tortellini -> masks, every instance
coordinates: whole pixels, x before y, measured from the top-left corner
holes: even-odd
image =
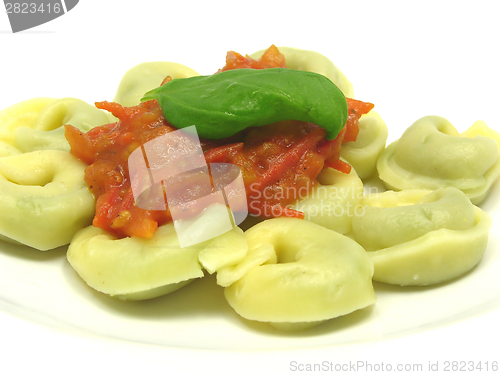
[[[343,234],[349,233],[352,228],[351,222],[357,208],[360,204],[364,193],[363,183],[352,168],[349,175],[331,168],[326,168],[319,174],[317,178],[319,185],[314,187],[308,196],[291,205],[293,209],[304,212],[306,220]]]
[[[152,298],[173,292],[197,278],[204,277],[203,268],[212,273],[237,262],[245,257],[248,247],[241,229],[235,228],[215,238],[192,246],[181,248],[175,230],[173,222],[159,227],[151,239],[135,237],[117,238],[99,228],[91,226],[78,232],[69,246],[67,256],[69,262],[84,281],[91,287],[98,291],[123,300],[140,300]]]
[[[70,147],[64,136],[64,125],[68,124],[86,132],[94,127],[114,122],[117,120],[109,113],[98,109],[82,100],[74,98],[55,99],[51,98],[34,98],[16,104],[0,112],[0,141],[21,152],[26,152],[42,150],[55,150],[70,151]],[[0,145],[0,156],[12,155],[14,151],[3,152]]]
[[[479,121],[475,122],[470,129],[460,134],[449,121],[441,117],[435,116],[427,116],[418,120],[404,132],[401,138],[387,147],[378,160],[377,167],[380,177],[388,188],[397,190],[410,189],[436,189],[440,187],[455,187],[465,192],[474,204],[480,204],[488,193],[491,186],[500,175],[500,159],[499,155],[500,141],[500,134],[486,126],[485,122]]]
[[[474,267],[480,260],[487,246],[491,220],[485,212],[473,205],[464,193],[455,188],[449,187],[433,191],[421,190],[407,190],[399,192],[390,191],[366,196],[363,200],[364,205],[353,219],[353,231],[350,235],[367,250],[375,265],[374,280],[392,284],[405,285],[429,285],[444,282],[460,276]]]
[[[7,156],[16,155],[21,153],[21,151],[20,151],[11,145],[2,141],[0,141],[0,157]]]
[[[65,151],[53,150],[42,150],[28,153],[2,157],[0,159],[0,227],[0,234],[4,240],[23,244],[41,250],[49,250],[69,243],[75,233],[80,229],[90,224],[94,215],[95,207],[95,200],[87,188],[83,178],[86,165]]]
[[[285,57],[287,69],[288,68],[296,70],[308,71],[324,75],[332,81],[343,93],[347,97],[353,98],[354,96],[353,86],[347,78],[333,63],[333,62],[323,55],[317,52],[288,47],[278,47],[278,49]],[[254,59],[258,59],[267,51],[264,49],[251,54],[250,57]]]
[[[69,243],[74,234],[91,223],[95,210],[95,199],[87,189],[84,179],[85,165],[69,153],[70,147],[65,138],[63,125],[70,124],[84,131],[114,121],[113,116],[78,99],[70,98],[59,99],[47,98],[34,98],[14,105],[0,112],[0,208],[2,215],[0,222],[0,238],[9,242],[20,243],[41,250],[49,250]]]
[[[376,169],[376,164],[380,155],[385,148],[388,135],[388,127],[378,113],[372,110],[367,114],[362,115],[359,121],[359,132],[355,141],[349,142],[343,144],[340,153],[341,157],[345,159],[353,167],[360,178],[364,180],[372,176]]]
[[[291,218],[276,218],[259,223],[244,233],[248,243],[248,258],[259,258],[263,264],[250,267],[244,275],[224,290],[224,294],[227,300],[236,312],[246,319],[272,323],[276,328],[292,329],[296,324],[317,323],[361,309],[374,303],[376,299],[372,283],[373,265],[365,250],[354,241],[340,234],[308,221]]]
[[[13,147],[16,147],[15,137],[16,139],[16,130],[20,127],[24,127],[30,129],[36,128],[36,124],[40,114],[46,106],[54,102],[57,99],[47,98],[34,98],[13,105],[1,111],[0,112],[0,141]]]
[[[146,62],[135,66],[126,72],[121,81],[118,88],[113,101],[125,106],[133,106],[138,105],[145,93],[159,86],[168,75],[173,79],[180,78],[187,78],[200,75],[197,72],[190,68],[181,64],[172,62]]]

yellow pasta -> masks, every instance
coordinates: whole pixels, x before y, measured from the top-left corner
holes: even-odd
[[[359,121],[359,132],[356,141],[348,142],[342,145],[340,153],[341,157],[345,159],[356,171],[362,181],[372,176],[376,170],[376,164],[379,157],[385,147],[388,136],[388,128],[384,121],[376,111],[371,110],[368,114],[362,115]]]
[[[263,264],[250,267],[243,276],[225,289],[225,297],[236,312],[246,319],[273,323],[276,327],[288,329],[308,323],[317,323],[361,309],[374,303],[376,299],[371,280],[373,273],[373,265],[367,253],[354,241],[338,233],[304,220],[288,218],[277,218],[264,221],[249,229],[245,234],[249,247],[249,257],[254,257],[254,253],[258,253],[261,259],[270,256]]]
[[[288,68],[296,70],[308,71],[324,75],[332,81],[343,93],[347,97],[353,98],[354,94],[353,87],[351,83],[343,73],[334,65],[332,61],[325,56],[317,52],[289,47],[278,47],[278,49],[285,57],[287,69]],[[264,53],[266,49],[251,54],[250,57],[254,59],[259,59]]]
[[[317,178],[319,185],[313,188],[309,195],[292,204],[291,208],[305,213],[305,219],[312,222],[343,234],[349,233],[352,229],[351,221],[356,209],[360,205],[364,192],[363,183],[357,175],[353,168],[349,175],[331,168],[326,168],[319,174]]]
[[[379,176],[390,189],[400,190],[407,189],[436,189],[440,187],[455,187],[465,192],[474,204],[480,204],[487,195],[492,185],[500,175],[500,159],[499,155],[500,141],[500,134],[486,126],[485,122],[479,121],[475,122],[469,130],[460,135],[451,123],[442,117],[434,116],[428,116],[420,119],[405,131],[401,138],[387,147],[378,160],[377,165]]]
[[[40,114],[46,106],[54,102],[57,99],[49,98],[36,98],[30,99],[15,104],[1,111],[0,112],[0,140],[14,146],[15,134],[16,129],[22,126],[31,129],[36,128],[36,124]]]
[[[419,190],[391,191],[367,196],[363,200],[364,206],[353,219],[353,231],[350,235],[366,249],[375,265],[374,280],[399,285],[429,285],[444,282],[460,276],[474,267],[480,260],[487,246],[491,221],[486,213],[473,205],[464,193],[457,189],[449,187],[433,191]]]
[[[16,104],[0,112],[0,140],[22,152],[27,152],[47,149],[69,151],[70,147],[65,138],[63,125],[69,124],[76,127],[85,132],[95,127],[117,121],[109,112],[102,111],[81,100],[73,98],[54,99],[50,98],[34,98]]]
[[[53,150],[42,150],[0,158],[0,226],[0,234],[5,240],[26,245],[41,250],[49,250],[69,243],[76,231],[90,224],[94,215],[95,203],[93,196],[88,190],[83,178],[86,165],[65,151]]]
[[[150,239],[135,237],[117,238],[99,228],[90,226],[78,232],[69,246],[67,256],[69,262],[84,281],[91,287],[98,291],[123,300],[140,300],[152,298],[175,291],[191,281],[204,275],[203,268],[211,273],[238,262],[246,256],[247,244],[241,229],[236,228],[217,237],[189,247],[181,248],[173,223],[171,223],[160,227]]]
[[[108,113],[100,110],[78,99],[70,98],[59,99],[47,98],[34,98],[16,104],[0,112],[0,209],[3,213],[0,222],[0,238],[6,241],[23,244],[41,250],[49,250],[69,243],[75,233],[91,223],[95,209],[95,200],[87,188],[84,179],[85,165],[69,153],[70,147],[65,138],[63,125],[70,124],[86,132],[94,127],[112,122],[116,119]]]
[[[159,86],[168,75],[173,79],[180,78],[186,78],[199,75],[196,71],[179,63],[169,62],[146,62],[135,66],[126,72],[121,80],[113,101],[125,106],[134,106],[139,104],[141,99],[145,93]]]
[[[0,141],[0,157],[16,155],[21,153],[22,152],[11,145],[2,141]]]

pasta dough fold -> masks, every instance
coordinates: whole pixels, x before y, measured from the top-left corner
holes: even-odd
[[[342,145],[340,153],[341,157],[345,159],[356,171],[362,181],[373,175],[376,170],[376,164],[379,157],[385,147],[388,136],[388,129],[386,124],[377,112],[372,110],[367,114],[362,115],[359,121],[359,132],[356,141],[348,142]]]
[[[139,104],[145,93],[161,85],[162,81],[169,75],[172,79],[181,78],[187,78],[200,75],[197,72],[190,68],[181,64],[172,62],[145,62],[133,67],[125,73],[121,80],[113,101],[125,106],[134,106]]]
[[[51,98],[34,98],[16,104],[0,112],[0,208],[2,215],[0,222],[0,239],[23,244],[41,250],[47,250],[68,244],[75,232],[91,224],[95,209],[95,200],[87,188],[84,179],[85,165],[69,153],[70,147],[65,137],[63,125],[70,124],[84,131],[117,120],[110,114],[100,110],[78,99],[72,98],[55,99]]]
[[[286,66],[288,68],[296,70],[307,71],[324,75],[332,81],[343,93],[347,97],[353,98],[354,96],[353,86],[344,74],[334,65],[332,61],[325,56],[317,52],[289,47],[278,47],[278,50],[285,56]],[[264,49],[251,54],[250,57],[254,59],[258,59],[267,51]]]
[[[0,218],[0,233],[5,239],[41,250],[49,250],[69,243],[74,234],[80,229],[90,224],[94,215],[95,203],[93,196],[88,190],[84,181],[84,172],[86,165],[67,152],[55,150],[43,150],[0,158]]]
[[[263,258],[270,256],[262,265],[250,267],[242,277],[225,289],[225,298],[238,314],[247,319],[275,323],[290,323],[319,322],[352,312],[374,303],[376,299],[372,284],[373,265],[363,248],[352,240],[338,233],[304,220],[288,218],[276,218],[259,223],[244,233],[249,245],[249,257],[254,257],[255,252]],[[286,324],[285,329],[294,325]]]
[[[500,141],[500,134],[486,126],[485,122],[479,121],[475,122],[470,129],[460,134],[449,121],[441,117],[435,116],[427,116],[418,120],[406,130],[400,139],[394,142],[385,149],[377,163],[378,174],[388,188],[397,190],[412,189],[428,189],[432,190],[442,187],[455,187],[465,192],[474,204],[480,204],[488,193],[493,183],[500,175],[500,159],[499,155]]]
[[[464,193],[457,189],[449,187],[433,191],[421,190],[407,190],[399,192],[390,191],[366,196],[363,200],[364,206],[353,219],[353,231],[350,235],[366,249],[375,265],[374,280],[399,285],[429,285],[444,282],[460,276],[474,267],[480,260],[487,246],[491,221],[486,213],[473,205]]]
[[[247,244],[241,229],[236,228],[217,237],[189,247],[181,248],[173,223],[159,227],[151,239],[132,237],[119,239],[99,228],[91,226],[81,230],[75,236],[68,249],[67,258],[74,269],[88,285],[98,291],[123,300],[143,300],[167,294],[176,290],[193,280],[204,276],[203,267],[211,273],[235,263],[244,258],[247,252]]]
[[[319,185],[314,187],[308,196],[299,200],[290,207],[294,209],[305,213],[306,220],[343,234],[349,233],[352,229],[351,223],[356,209],[360,204],[364,193],[363,183],[352,168],[350,174],[346,174],[331,168],[326,168],[319,174],[317,178]]]
[[[69,145],[65,138],[63,125],[70,124],[85,132],[97,126],[115,122],[116,118],[107,112],[98,109],[79,99],[71,98],[56,99],[50,98],[34,98],[16,104],[0,112],[0,140],[21,152],[27,152],[50,149],[55,150],[70,151]],[[0,148],[0,157],[2,152]]]

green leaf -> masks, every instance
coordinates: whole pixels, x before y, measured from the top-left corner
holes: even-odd
[[[179,129],[194,125],[200,137],[210,139],[219,139],[228,137],[248,127],[262,126],[285,120],[297,120],[313,123],[325,129],[327,139],[334,139],[345,125],[347,118],[347,104],[343,94],[332,81],[320,74],[283,68],[261,69],[238,69],[221,72],[214,75],[175,79],[145,94],[141,101],[157,99],[168,122]]]

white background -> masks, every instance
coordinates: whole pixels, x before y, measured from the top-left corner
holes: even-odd
[[[0,106],[4,108],[19,101],[38,96],[80,98],[88,102],[112,100],[120,78],[127,69],[143,61],[172,61],[184,64],[203,74],[211,74],[224,65],[225,51],[235,50],[244,54],[265,48],[272,44],[318,51],[330,58],[354,84],[356,98],[374,103],[390,129],[390,140],[398,139],[404,129],[421,116],[434,114],[446,117],[462,132],[479,118],[496,130],[500,130],[499,99],[500,84],[498,42],[500,31],[496,2],[426,1],[411,2],[311,1],[302,2],[254,1],[243,3],[232,1],[153,1],[83,0],[66,15],[51,22],[21,33],[12,34],[7,17],[0,5]],[[183,374],[195,369],[207,373],[268,373],[277,374],[293,372],[290,361],[301,363],[368,361],[372,363],[422,363],[426,369],[429,362],[460,361],[498,361],[499,310],[488,310],[481,314],[431,329],[418,330],[367,342],[312,349],[281,351],[250,351],[192,350],[134,343],[83,334],[35,323],[0,310],[0,368],[14,366],[21,373],[51,369],[53,373],[99,373],[110,372],[133,373],[151,371],[168,374]],[[486,283],[478,293],[489,289]],[[491,230],[498,230],[498,220]],[[499,248],[488,249],[498,254]]]

